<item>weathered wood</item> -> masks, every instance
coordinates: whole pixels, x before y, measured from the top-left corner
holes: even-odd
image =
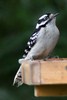
[[[34,87],[34,92],[35,96],[60,96],[67,95],[67,59],[63,58],[65,59],[50,59],[46,61],[41,61],[43,60],[37,61],[39,60],[33,61],[25,61],[22,66],[22,79],[23,83],[27,84],[28,85],[34,85],[35,89]]]
[[[24,83],[30,85],[38,85],[42,84],[40,85],[45,84],[63,84],[67,83],[67,59],[63,59],[65,60],[55,60],[41,61],[25,61],[23,65],[22,66],[22,78]]]
[[[23,65],[22,66],[22,79],[23,83],[30,85],[39,85],[40,83],[40,63],[37,61],[25,61]]]
[[[49,61],[45,62],[42,62],[41,65],[42,66],[41,69],[41,84],[62,84],[67,83],[67,68],[66,70],[67,65],[67,61]]]

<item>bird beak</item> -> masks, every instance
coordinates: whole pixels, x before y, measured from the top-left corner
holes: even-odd
[[[59,13],[57,13],[53,15],[53,18],[57,16]]]
[[[58,15],[60,13],[55,13],[57,14],[53,14],[49,20],[50,21]]]

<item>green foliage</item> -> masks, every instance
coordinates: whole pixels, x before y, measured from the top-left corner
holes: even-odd
[[[54,13],[59,12],[59,16],[57,18],[57,25],[60,31],[60,38],[58,43],[54,51],[54,55],[58,55],[60,57],[67,57],[67,29],[66,31],[67,25],[67,0],[0,0],[0,100],[22,100],[20,99],[29,100],[33,100],[37,99],[41,100],[44,98],[34,98],[33,95],[33,87],[25,86],[27,85],[22,85],[21,87],[17,88],[12,86],[13,79],[16,72],[19,67],[18,60],[18,59],[22,57],[25,46],[27,41],[28,41],[29,37],[32,33],[34,31],[37,20],[40,16],[47,12],[52,12]],[[60,98],[62,97],[53,97],[55,98],[50,97],[46,97],[45,100],[59,99],[60,100],[67,99],[66,97]]]

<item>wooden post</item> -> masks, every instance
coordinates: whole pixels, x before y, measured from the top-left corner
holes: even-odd
[[[67,85],[65,84],[60,85],[62,84],[52,85],[54,84],[50,85],[45,85],[35,86],[34,89],[34,94],[36,97],[41,96],[66,96],[67,94]]]
[[[39,60],[31,61],[25,61],[22,67],[22,80],[25,84],[30,85],[34,85],[34,92],[35,96],[60,96],[67,95],[67,59],[61,58],[63,59],[50,59],[47,61],[41,61],[43,60],[37,61]]]

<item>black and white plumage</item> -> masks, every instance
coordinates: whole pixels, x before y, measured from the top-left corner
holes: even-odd
[[[24,52],[23,58],[21,59],[19,59],[19,63],[22,64],[23,64],[23,61],[26,60],[30,60],[43,59],[45,57],[46,58],[53,50],[58,40],[59,36],[59,31],[57,27],[56,26],[56,22],[55,24],[56,18],[56,17],[58,14],[59,13],[54,14],[48,13],[44,15],[39,18],[34,32],[27,43],[27,46]],[[22,84],[23,82],[21,80],[22,76],[21,78],[21,65],[17,73],[16,74],[15,78],[14,79],[14,83],[12,84],[17,84],[18,86]]]
[[[47,21],[46,21],[49,18],[50,13],[47,13],[47,15],[43,15],[42,17],[40,17],[37,23],[34,33],[32,35],[27,43],[27,47],[25,48],[25,50],[24,50],[24,55],[23,55],[23,58],[25,58],[30,50],[31,50],[31,48],[34,46],[35,43],[36,43],[37,37],[38,36],[38,33],[41,28],[46,26],[46,23]],[[43,23],[45,21],[45,23],[44,24]],[[43,26],[44,25],[44,26]]]
[[[27,47],[25,48],[23,58],[25,58],[26,57],[28,53],[34,45],[36,42],[37,37],[37,33],[33,33],[33,35],[32,35],[27,43]]]

